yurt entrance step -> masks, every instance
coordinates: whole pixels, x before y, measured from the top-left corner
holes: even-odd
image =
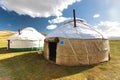
[[[49,42],[49,60],[56,62],[56,55],[57,43],[55,42]]]

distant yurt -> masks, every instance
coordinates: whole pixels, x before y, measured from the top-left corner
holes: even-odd
[[[97,64],[106,61],[108,61],[110,57],[110,53],[109,42],[108,38],[104,34],[100,32],[96,29],[95,29],[91,26],[85,21],[80,19],[76,19],[74,22],[74,19],[69,19],[71,20],[67,20],[61,27],[59,27],[55,30],[47,35],[45,39],[44,46],[44,54],[45,58],[51,62],[55,63],[56,64],[70,66],[75,66],[90,65]]]
[[[38,32],[38,31],[31,27],[28,27],[24,29],[20,31],[20,30],[17,31],[19,32],[15,34],[8,39],[8,50],[13,51],[28,51],[31,50],[29,51],[36,50],[43,50],[44,44],[44,42],[45,36]]]

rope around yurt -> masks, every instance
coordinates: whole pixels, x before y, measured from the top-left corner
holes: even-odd
[[[92,30],[96,31],[96,32],[102,36],[102,39],[104,39],[103,35],[98,31],[91,27],[87,26],[88,27]]]

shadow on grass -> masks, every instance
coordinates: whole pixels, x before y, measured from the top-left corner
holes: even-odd
[[[80,67],[80,66],[75,67],[61,66],[54,64],[51,63],[44,59],[43,55],[37,54],[35,51],[34,53],[26,54],[19,56],[14,57],[3,60],[0,61],[0,64],[4,65],[4,68],[7,70],[5,71],[10,73],[6,73],[8,77],[9,76],[10,76],[10,80],[48,80],[55,79],[63,77],[72,75],[83,72],[84,71],[92,68],[93,66]]]
[[[4,47],[0,48],[0,54],[7,53],[11,53],[11,51],[7,50],[7,47]]]
[[[0,48],[0,54],[12,53],[21,52],[31,52],[29,51],[11,51],[6,48],[8,47],[4,47]]]

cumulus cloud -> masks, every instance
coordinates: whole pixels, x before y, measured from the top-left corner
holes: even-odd
[[[54,29],[58,26],[55,24],[61,23],[69,19],[72,19],[70,18],[65,17],[59,16],[61,17],[57,17],[53,19],[47,21],[52,25],[48,25],[46,28],[49,30]]]
[[[100,17],[100,14],[95,14],[94,13],[93,18],[97,18]]]
[[[80,2],[82,0],[0,0],[0,7],[1,7],[5,10],[11,11],[15,11],[17,13],[21,15],[28,15],[32,17],[43,17],[56,16],[60,16],[62,15],[62,11],[65,9],[67,9],[69,5],[71,5],[76,2]]]
[[[105,22],[101,21],[97,26],[96,24],[97,28],[98,29],[103,32],[109,37],[120,37],[120,23],[116,21],[111,22],[113,21],[103,21]]]
[[[53,29],[57,28],[57,25],[48,25],[46,28],[49,30],[53,30]]]
[[[47,21],[51,24],[54,24],[63,22],[71,18],[61,17],[63,16],[59,17],[58,17],[54,19]]]

